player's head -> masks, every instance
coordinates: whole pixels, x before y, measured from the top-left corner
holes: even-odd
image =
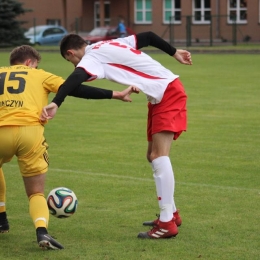
[[[76,66],[84,55],[85,51],[86,44],[85,40],[78,35],[76,34],[68,34],[70,35],[66,35],[62,40],[60,44],[60,52],[63,58],[64,58],[74,64],[74,66]]]
[[[33,68],[37,68],[39,61],[40,63],[41,58],[40,54],[32,47],[28,45],[21,45],[23,46],[19,46],[13,49],[10,55],[10,60],[9,58],[10,65],[20,65],[22,64]]]

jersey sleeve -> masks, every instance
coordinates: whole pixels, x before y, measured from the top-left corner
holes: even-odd
[[[149,32],[145,32],[137,34],[136,36],[136,40],[137,44],[136,45],[136,49],[140,49],[144,47],[151,46],[155,47],[172,56],[176,53],[176,48],[172,46],[167,42],[163,39],[154,33],[150,31]]]
[[[76,88],[72,91],[70,92],[69,96],[72,96],[80,98],[89,99],[111,99],[113,94],[113,91],[95,87],[84,85],[82,84]]]
[[[58,92],[52,101],[53,103],[54,101],[59,107],[66,97],[68,95],[74,90],[81,85],[81,83],[86,81],[90,76],[82,69],[80,68],[76,68],[74,71],[66,80],[60,87],[59,91]]]
[[[43,71],[41,72],[46,74],[44,78],[43,85],[45,89],[49,92],[57,93],[59,89],[59,87],[63,84],[65,80],[62,77],[46,72]]]
[[[119,41],[128,45],[132,47],[133,48],[137,49],[137,42],[136,35],[132,35],[127,37],[122,38],[118,38],[117,41]]]

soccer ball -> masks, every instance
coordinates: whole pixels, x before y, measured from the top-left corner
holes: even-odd
[[[47,198],[47,203],[50,213],[54,216],[58,218],[65,218],[69,217],[75,213],[77,209],[78,200],[74,192],[71,190],[67,188],[63,187],[59,187],[52,190],[51,190]]]

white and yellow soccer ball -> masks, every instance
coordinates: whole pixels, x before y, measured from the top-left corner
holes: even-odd
[[[59,187],[52,190],[51,190],[47,197],[47,203],[50,213],[54,216],[58,218],[65,218],[69,217],[75,213],[77,209],[78,201],[76,196],[74,192],[71,190],[65,187]]]

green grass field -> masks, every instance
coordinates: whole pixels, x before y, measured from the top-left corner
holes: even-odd
[[[17,260],[58,260],[62,259],[101,260],[138,260],[188,260],[192,259],[219,260],[258,260],[260,256],[260,209],[259,205],[260,193],[259,157],[260,151],[260,118],[259,55],[203,54],[193,54],[193,66],[183,66],[167,55],[153,54],[152,56],[181,77],[188,95],[188,130],[172,145],[171,158],[175,172],[176,184],[175,200],[183,218],[183,224],[179,229],[179,234],[175,239],[163,240],[137,240],[137,233],[148,229],[142,226],[143,221],[153,219],[158,211],[158,207],[150,165],[146,161],[146,99],[143,94],[133,95],[133,103],[125,103],[115,100],[96,101],[92,100],[82,100],[68,97],[55,118],[46,126],[45,133],[49,146],[49,153],[51,161],[46,186],[46,196],[52,188],[60,186],[71,188],[77,195],[79,202],[77,214],[67,219],[58,219],[50,217],[49,233],[65,246],[65,250],[57,251],[41,251],[37,246],[35,232],[28,211],[28,204],[15,158],[3,167],[7,184],[7,204],[9,220],[11,227],[9,234],[0,234],[0,259]],[[74,69],[72,65],[62,59],[58,53],[44,53],[39,67],[65,77]],[[118,90],[123,89],[119,85],[103,80],[91,82],[92,85]],[[8,53],[0,53],[0,65],[8,64]]]

